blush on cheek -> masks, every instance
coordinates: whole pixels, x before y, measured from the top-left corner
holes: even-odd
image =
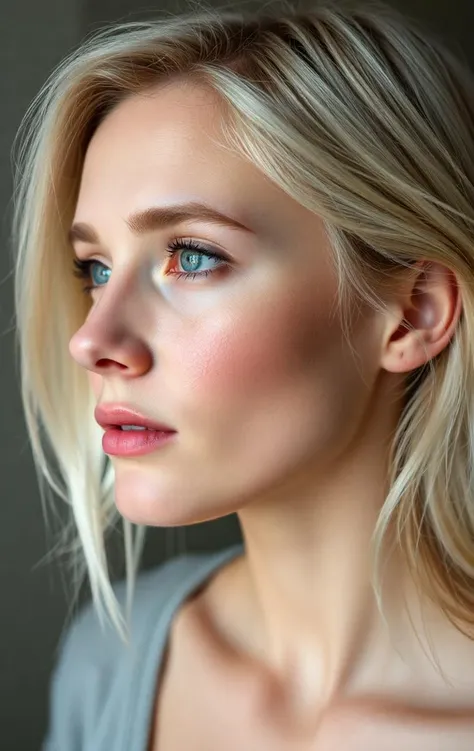
[[[182,372],[183,380],[191,390],[188,395],[194,400],[197,394],[208,403],[225,405],[226,401],[243,394],[249,399],[262,388],[286,379],[284,374],[294,375],[294,367],[301,367],[300,354],[295,351],[294,337],[286,336],[280,321],[269,322],[267,326],[255,316],[251,322],[236,322],[232,326],[195,337],[192,348],[187,350],[182,359]]]
[[[290,398],[295,389],[310,388],[324,364],[338,360],[341,337],[336,317],[329,317],[333,291],[329,284],[322,294],[315,296],[311,286],[299,284],[282,293],[280,284],[276,294],[269,290],[265,300],[242,302],[217,320],[206,321],[204,325],[195,329],[192,339],[179,345],[180,372],[183,378],[182,386],[186,389],[190,407],[206,404],[213,413],[218,409],[235,419],[239,419],[236,411],[244,409],[248,415],[251,405],[277,404],[280,398]]]

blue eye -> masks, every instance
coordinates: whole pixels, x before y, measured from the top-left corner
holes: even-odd
[[[74,275],[90,282],[92,277],[92,284],[84,285],[83,289],[86,294],[96,287],[103,286],[108,280],[111,270],[99,261],[95,260],[82,260],[75,258],[74,261]],[[95,275],[94,273],[95,267],[99,267],[96,271]]]
[[[227,259],[221,255],[205,248],[191,239],[180,239],[176,238],[169,246],[166,251],[175,263],[175,258],[181,257],[180,263],[188,264],[192,267],[192,271],[176,271],[176,266],[167,272],[167,276],[175,276],[176,278],[193,279],[197,277],[206,277],[215,273],[230,265]],[[96,259],[86,260],[74,259],[74,275],[90,283],[83,286],[83,292],[88,293],[94,289],[105,286],[110,277],[111,269]],[[213,265],[211,269],[201,269],[202,260],[212,261]]]
[[[194,267],[192,271],[188,272],[186,271],[182,272],[174,270],[168,271],[167,275],[187,279],[194,279],[197,277],[206,277],[229,265],[224,256],[206,249],[195,241],[191,239],[183,239],[177,238],[168,246],[167,253],[174,260],[179,257],[184,258],[184,264],[189,264]],[[213,268],[209,269],[200,270],[195,266],[196,262],[200,268],[203,258],[216,263]]]

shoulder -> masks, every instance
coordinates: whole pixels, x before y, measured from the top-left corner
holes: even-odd
[[[186,594],[222,557],[227,558],[228,551],[217,553],[187,553],[171,559],[138,575],[135,583],[130,622],[130,644],[125,644],[114,625],[108,620],[102,623],[92,600],[83,605],[68,626],[64,629],[57,648],[55,664],[50,684],[48,734],[41,751],[77,751],[90,748],[90,739],[100,734],[100,727],[106,723],[107,708],[117,710],[122,702],[126,704],[125,691],[133,690],[132,679],[138,661],[146,657],[152,639],[158,643],[162,633],[164,639],[166,625],[173,611]],[[126,582],[123,578],[111,585],[123,615],[125,615],[127,590]]]
[[[102,623],[91,599],[81,607],[62,634],[57,651],[57,668],[55,676],[56,680],[68,674],[69,667],[74,667],[74,673],[69,673],[77,686],[78,671],[85,670],[89,664],[96,671],[121,653],[125,654],[130,648],[121,639],[114,625],[107,621]],[[169,560],[153,568],[138,574],[134,589],[131,617],[131,644],[141,641],[151,626],[156,624],[156,619],[166,607],[179,587],[208,556],[201,554],[186,554]],[[122,579],[111,584],[122,614],[125,614],[126,592],[126,581]]]
[[[157,566],[138,574],[134,588],[130,623],[132,648],[149,636],[149,630],[158,626],[160,617],[173,609],[206,575],[239,550],[240,546],[236,545],[223,551],[212,553],[202,552],[186,553],[170,559]],[[81,663],[85,657],[94,661],[102,662],[115,652],[130,649],[120,638],[117,629],[108,621],[102,625],[93,602],[89,600],[79,611],[68,627],[64,631],[59,644],[60,660],[72,659]],[[112,588],[122,613],[125,615],[127,588],[125,579],[112,583]]]
[[[85,657],[96,665],[103,662],[113,653],[127,648],[115,627],[109,620],[102,623],[93,602],[90,598],[78,611],[69,624],[65,626],[58,645],[57,654],[58,664],[75,663],[79,666],[83,666]],[[133,639],[137,638],[146,627],[150,617],[157,614],[166,604],[176,587],[199,562],[201,558],[186,555],[171,559],[149,570],[138,574],[134,589],[131,619],[131,634]],[[126,592],[126,581],[122,579],[112,583],[112,588],[123,615],[125,614]]]

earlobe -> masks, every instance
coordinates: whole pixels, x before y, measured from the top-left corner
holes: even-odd
[[[435,262],[422,262],[419,272],[410,284],[397,308],[400,314],[396,322],[391,321],[391,332],[386,343],[382,363],[383,368],[391,372],[408,372],[414,370],[435,357],[448,345],[456,330],[462,310],[462,300],[460,287],[455,274],[448,268]]]

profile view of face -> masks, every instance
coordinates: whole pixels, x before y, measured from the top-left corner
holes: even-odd
[[[220,517],[253,503],[288,500],[322,479],[351,441],[369,404],[379,370],[380,328],[373,314],[358,317],[350,343],[346,341],[335,309],[337,281],[322,220],[286,194],[251,163],[221,145],[221,105],[210,91],[190,83],[177,82],[125,100],[104,119],[91,140],[85,158],[74,220],[92,226],[100,242],[74,241],[76,257],[97,262],[91,266],[91,306],[86,320],[70,341],[70,354],[87,371],[97,403],[126,403],[154,421],[162,421],[176,430],[175,438],[143,456],[111,456],[115,474],[115,500],[121,515],[136,523],[161,526],[185,525]],[[205,217],[188,219],[139,234],[125,221],[133,213],[147,208],[168,206],[192,201],[203,203],[241,223],[241,228],[215,224]],[[194,250],[179,249],[171,256],[168,251],[178,239],[192,241]]]

